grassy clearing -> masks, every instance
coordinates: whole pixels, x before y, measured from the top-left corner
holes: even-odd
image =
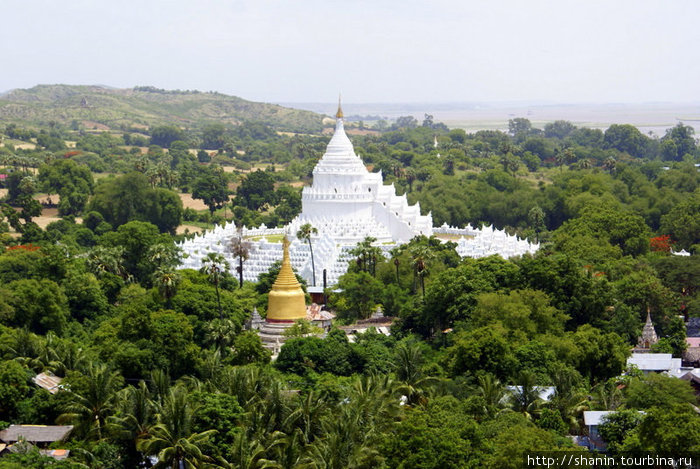
[[[27,142],[19,140],[11,139],[5,139],[0,146],[4,146],[11,145],[16,149],[28,150],[32,150],[36,149],[36,143]]]
[[[435,238],[448,241],[457,241],[462,238],[468,239],[472,239],[475,237],[474,236],[455,234],[434,234]]]
[[[183,224],[179,226],[176,230],[176,234],[177,234],[200,233],[204,231],[204,228],[195,225],[194,222],[188,222],[187,224]]]
[[[273,235],[270,235],[264,236],[268,242],[274,242],[272,243],[282,242],[283,239],[285,235],[283,234],[277,234]],[[245,239],[253,241],[259,241],[263,238],[262,234],[261,236],[249,236],[245,237]]]

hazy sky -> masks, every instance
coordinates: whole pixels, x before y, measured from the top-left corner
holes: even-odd
[[[329,102],[341,91],[348,102],[445,102],[456,101],[601,102],[700,101],[700,2],[696,0],[501,0],[479,1],[353,0],[243,0],[0,0],[0,91],[46,83],[103,84],[119,87],[150,85],[162,88],[212,90],[267,102]]]

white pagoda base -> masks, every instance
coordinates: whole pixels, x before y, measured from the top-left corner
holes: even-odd
[[[346,272],[351,257],[349,251],[368,236],[376,238],[375,245],[386,252],[421,235],[443,237],[457,243],[457,252],[464,257],[483,257],[495,254],[507,258],[537,251],[539,245],[509,235],[490,226],[477,229],[471,227],[457,228],[444,225],[438,228],[432,227],[432,215],[421,215],[419,204],[409,205],[405,196],[397,196],[393,185],[383,185],[381,173],[369,173],[343,130],[342,112],[339,108],[335,133],[328,145],[327,150],[313,171],[313,184],[302,191],[302,213],[284,228],[268,228],[264,225],[257,228],[242,227],[242,234],[252,245],[249,259],[244,263],[243,274],[244,280],[257,281],[259,275],[268,271],[272,264],[282,258],[281,236],[286,234],[290,240],[290,258],[292,266],[306,281],[309,286],[313,285],[311,256],[308,244],[294,237],[302,225],[308,223],[319,231],[311,239],[313,248],[316,285],[322,286],[323,270],[327,273],[327,286],[336,284],[340,276]],[[203,258],[211,251],[226,256],[234,275],[238,261],[229,251],[230,240],[238,235],[236,226],[229,222],[179,244],[185,254],[181,268],[201,269]]]

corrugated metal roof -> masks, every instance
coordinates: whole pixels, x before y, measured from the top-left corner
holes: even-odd
[[[688,347],[700,347],[700,337],[687,337],[686,340]]]
[[[60,385],[62,381],[62,378],[49,374],[42,372],[31,379],[35,384],[48,391],[52,394],[56,394],[60,389]]]
[[[8,443],[12,443],[23,439],[29,442],[38,443],[47,443],[64,440],[73,428],[73,425],[58,425],[54,426],[38,425],[12,425],[4,430],[0,431],[0,440]]]
[[[672,354],[656,353],[633,353],[632,356],[627,359],[627,365],[634,365],[642,371],[672,371],[681,367],[681,358],[675,359]]]
[[[594,425],[601,425],[603,418],[611,414],[613,414],[617,411],[584,411],[584,424],[588,426]],[[644,411],[638,411],[639,414],[644,414]]]

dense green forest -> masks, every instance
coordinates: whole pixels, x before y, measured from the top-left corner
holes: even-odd
[[[696,412],[697,398],[687,381],[633,370],[624,375],[626,360],[649,312],[661,341],[653,349],[679,356],[686,347],[684,319],[700,316],[700,156],[691,127],[679,123],[660,138],[648,137],[631,125],[613,125],[603,131],[557,121],[537,130],[524,118],[511,119],[508,132],[450,130],[427,115],[421,123],[410,116],[364,128],[364,122],[348,126],[355,149],[367,165],[432,216],[436,225],[491,224],[542,244],[538,254],[509,260],[459,258],[452,243],[418,237],[385,257],[368,242],[357,246],[357,260],[329,298],[339,325],[365,318],[381,305],[385,315],[397,318],[388,337],[371,330],[351,341],[336,327],[325,337],[291,337],[273,363],[257,334],[242,327],[256,305],[261,312],[274,273],[240,287],[215,255],[199,270],[176,270],[181,255],[174,242],[189,234],[182,227],[207,227],[226,218],[248,226],[280,226],[301,211],[301,190],[328,142],[328,135],[299,126],[289,135],[270,122],[157,122],[146,128],[124,127],[102,132],[54,119],[41,125],[20,119],[1,128],[0,169],[3,198],[0,226],[0,425],[72,423],[76,427],[64,447],[73,450],[70,459],[59,463],[33,452],[0,457],[0,467],[117,468],[149,467],[156,456],[164,468],[186,461],[191,467],[372,468],[521,467],[523,451],[575,449],[568,435],[584,435],[583,410],[621,410],[606,430],[612,451],[700,452],[700,419]],[[63,390],[53,395],[31,384],[30,378],[43,370],[63,378]],[[537,385],[557,386],[549,402],[537,397]],[[207,205],[201,210],[183,205],[182,193]],[[52,210],[49,224],[37,223]],[[684,248],[693,256],[671,255]],[[510,394],[505,385],[522,386]]]

